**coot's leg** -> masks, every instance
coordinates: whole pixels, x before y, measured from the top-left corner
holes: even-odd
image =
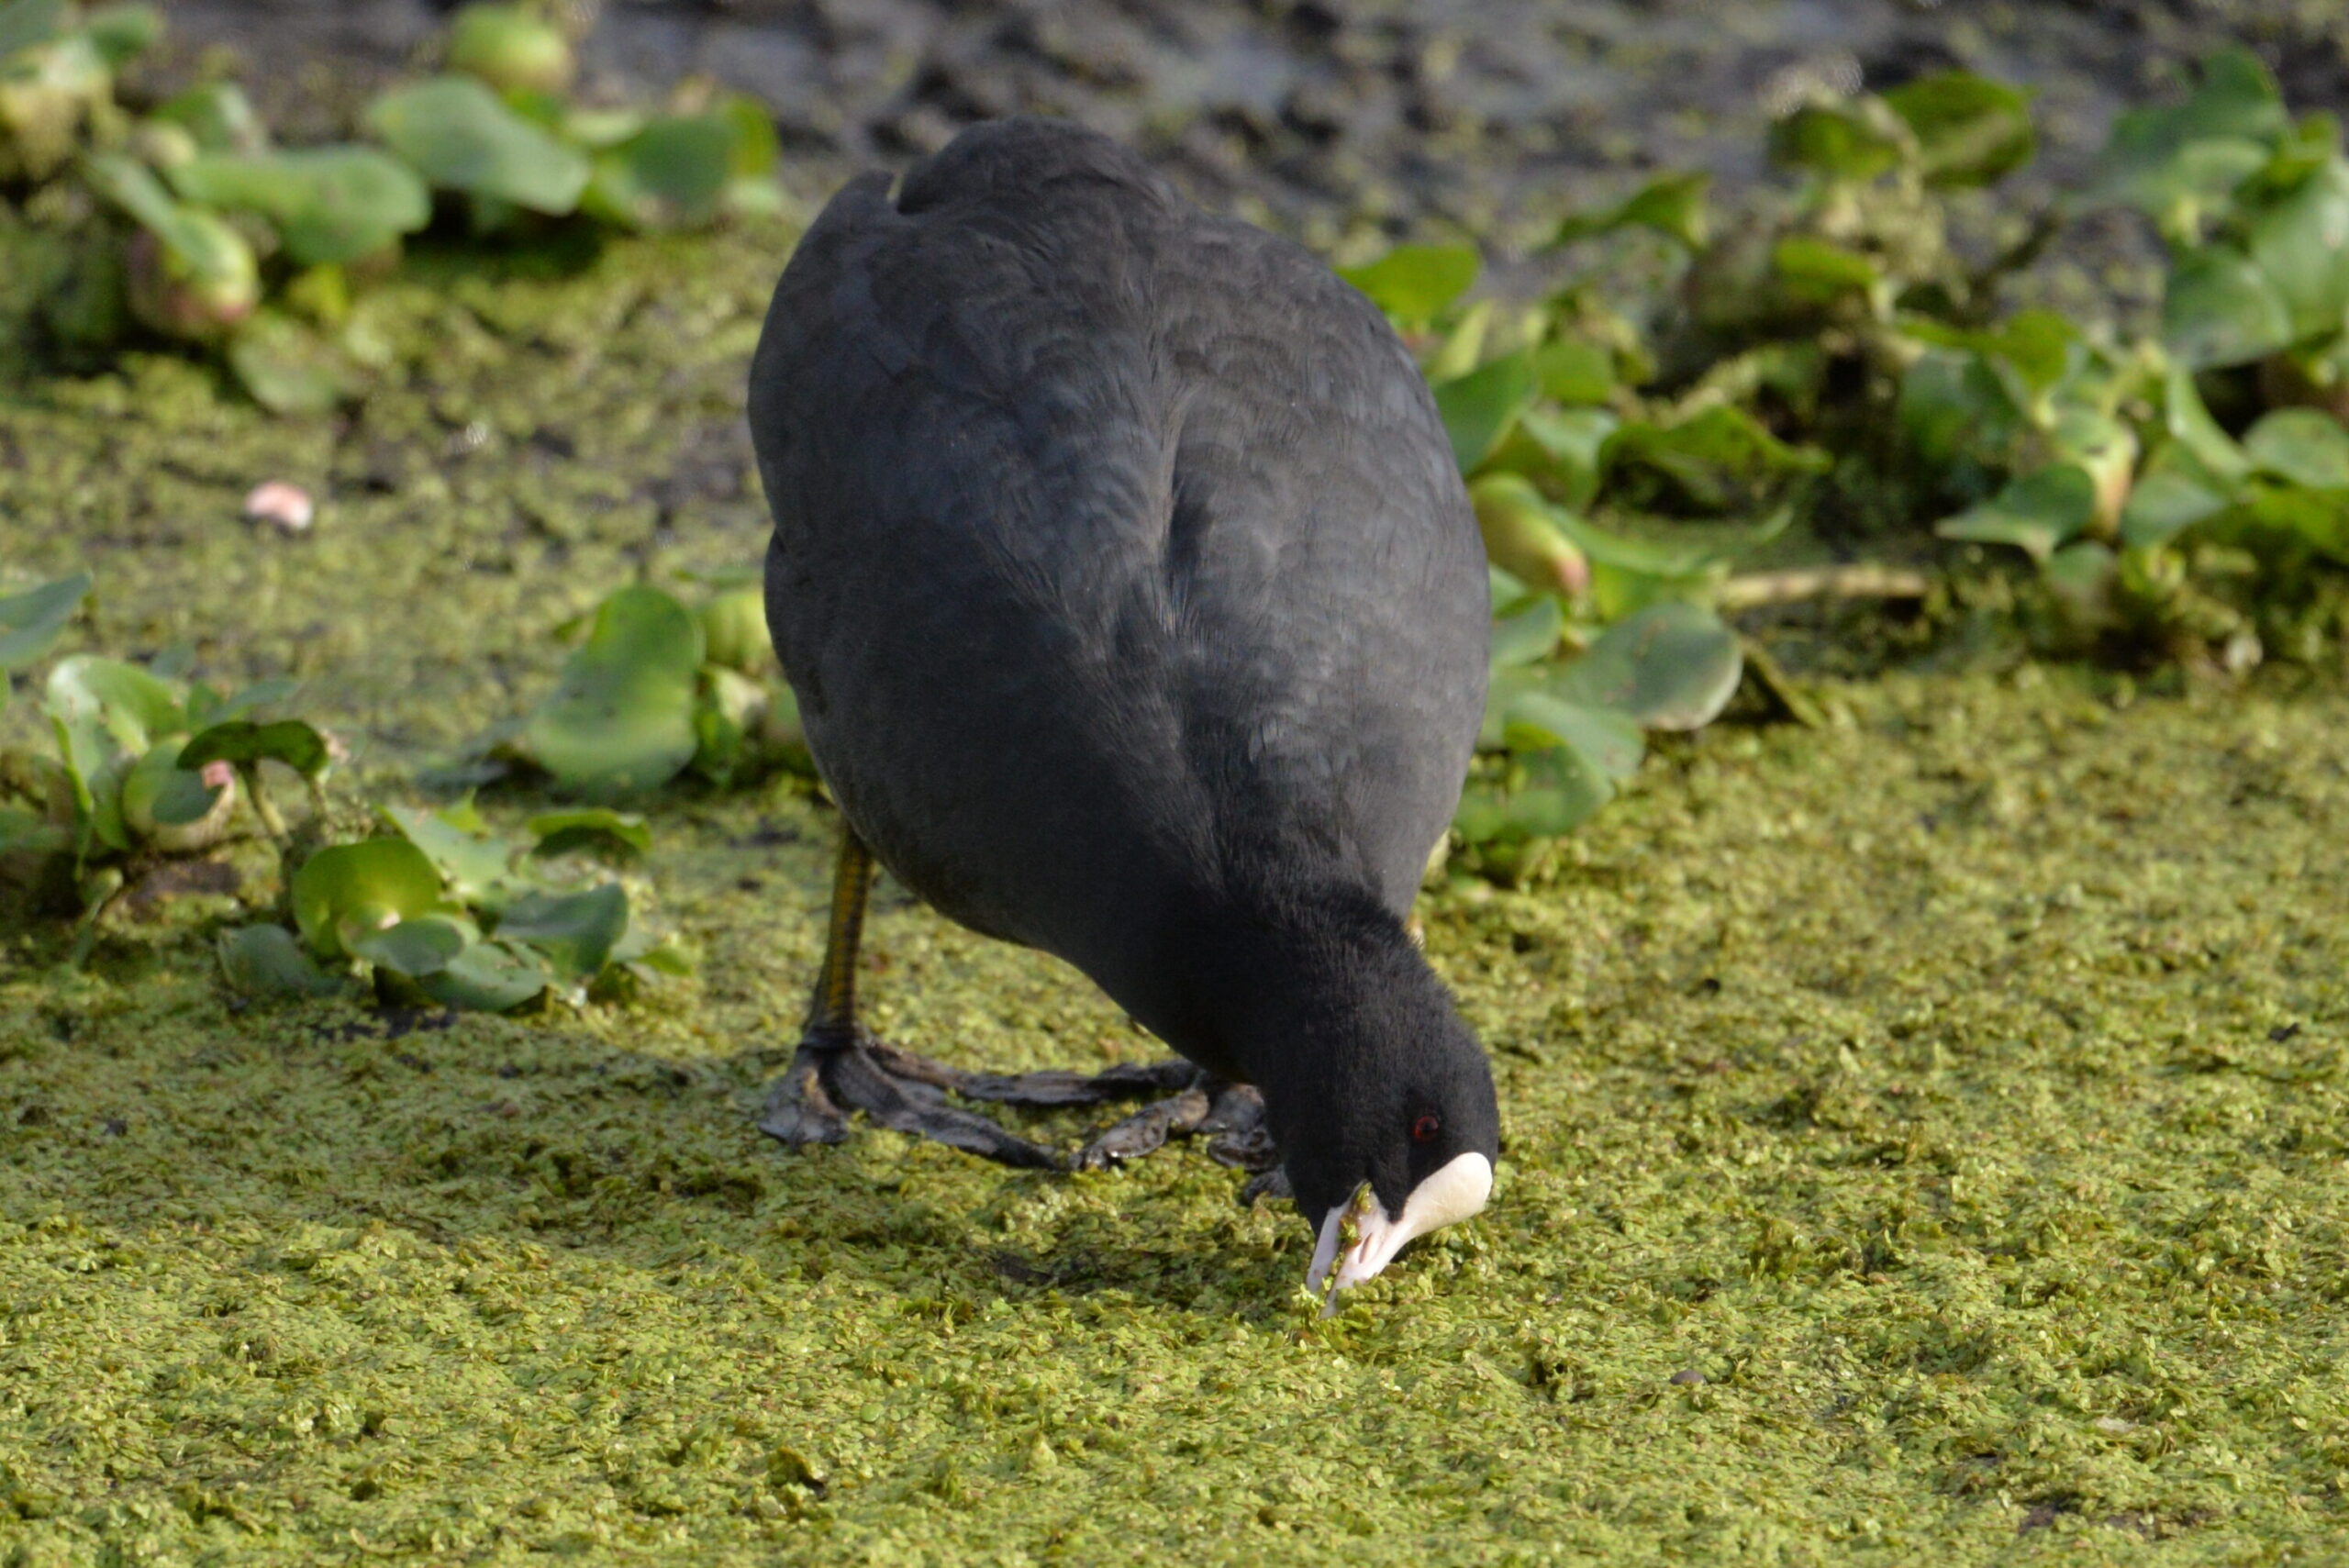
[[[1209,1155],[1223,1163],[1260,1173],[1277,1165],[1256,1090],[1214,1079],[1180,1058],[1150,1064],[1120,1064],[1090,1075],[1063,1070],[1007,1074],[970,1072],[904,1050],[874,1037],[856,1018],[855,967],[864,916],[876,870],[872,855],[852,830],[845,829],[834,883],[826,952],[797,1051],[788,1070],[771,1090],[758,1126],[792,1146],[843,1141],[850,1110],[863,1110],[876,1122],[1022,1168],[1095,1168],[1152,1153],[1171,1136],[1208,1136]],[[1036,1106],[1084,1106],[1165,1095],[1100,1134],[1072,1160],[946,1102],[945,1092],[969,1099]]]
[[[758,1126],[791,1146],[843,1141],[849,1110],[863,1110],[877,1123],[949,1144],[1017,1167],[1063,1169],[1067,1161],[1058,1152],[1013,1135],[991,1121],[947,1104],[941,1087],[918,1075],[902,1074],[855,1016],[855,967],[863,918],[875,873],[875,862],[852,829],[845,829],[834,883],[826,952],[797,1051],[788,1071],[771,1091]]]

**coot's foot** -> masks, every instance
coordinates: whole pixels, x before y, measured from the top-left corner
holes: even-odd
[[[1211,1158],[1258,1173],[1275,1168],[1278,1161],[1255,1089],[1214,1079],[1185,1060],[1116,1066],[1096,1073],[1053,1071],[1010,1074],[969,1072],[893,1046],[873,1036],[856,1018],[856,956],[875,865],[852,829],[843,834],[826,951],[807,1023],[791,1066],[771,1091],[758,1122],[760,1129],[792,1147],[844,1140],[849,1112],[862,1110],[875,1122],[1018,1167],[1038,1169],[1096,1169],[1153,1152],[1172,1135],[1207,1137]],[[1073,1157],[1012,1134],[995,1122],[948,1103],[948,1093],[964,1099],[1044,1107],[1094,1105],[1165,1095],[1106,1130]]]

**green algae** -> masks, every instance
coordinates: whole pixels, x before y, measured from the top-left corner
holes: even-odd
[[[1495,1052],[1508,1140],[1492,1207],[1414,1251],[1325,1323],[1299,1288],[1311,1238],[1289,1211],[1236,1206],[1237,1177],[1185,1151],[1105,1175],[1018,1174],[864,1128],[842,1147],[788,1156],[751,1129],[762,1079],[785,1060],[818,945],[830,821],[795,787],[660,796],[644,872],[700,971],[644,1001],[515,1018],[373,1015],[337,1002],[243,1008],[220,985],[206,937],[233,898],[155,903],[110,926],[86,975],[61,973],[61,933],[0,918],[0,1563],[624,1561],[1026,1562],[1143,1554],[1172,1562],[2290,1562],[2332,1554],[2349,1485],[2349,1382],[2338,1325],[2349,1290],[2349,940],[2340,893],[2349,855],[2348,688],[2326,676],[2152,699],[2120,683],[2029,666],[1831,683],[1822,728],[1725,727],[1661,746],[1623,800],[1567,841],[1531,886],[1442,888],[1425,902],[1430,950]],[[740,371],[784,239],[757,233],[437,277],[379,300],[391,368],[357,418],[272,421],[164,357],[95,380],[0,389],[0,559],[99,577],[92,646],[130,654],[185,642],[213,679],[300,674],[379,797],[548,690],[564,651],[548,633],[622,582],[754,562],[764,531],[739,422]],[[1147,1058],[1152,1044],[1070,972],[885,895],[870,929],[873,1021],[908,1044],[1003,1068]],[[242,490],[274,476],[320,491],[318,527],[292,540],[237,520]],[[508,830],[546,803],[512,793],[486,804]]]

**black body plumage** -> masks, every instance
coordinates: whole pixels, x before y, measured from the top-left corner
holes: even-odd
[[[1393,940],[1457,797],[1482,710],[1488,595],[1480,537],[1433,403],[1408,351],[1373,306],[1304,250],[1243,224],[1203,214],[1117,143],[1057,122],[1015,119],[974,128],[907,174],[894,204],[881,174],[845,186],[803,238],[777,288],[751,373],[750,421],[775,528],[766,566],[767,617],[818,765],[850,825],[903,883],[958,922],[1066,958],[1172,1046],[1215,1073],[1263,1084],[1284,1145],[1341,1078],[1463,1080],[1465,1148],[1493,1144],[1489,1072],[1425,964]]]

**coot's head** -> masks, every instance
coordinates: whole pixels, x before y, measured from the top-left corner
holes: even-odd
[[[1500,1144],[1495,1086],[1486,1056],[1440,982],[1393,917],[1382,908],[1340,917],[1319,932],[1280,1012],[1285,1038],[1257,1044],[1268,1070],[1256,1073],[1295,1201],[1318,1237],[1308,1286],[1343,1288],[1377,1275],[1409,1240],[1478,1213],[1489,1195]]]

